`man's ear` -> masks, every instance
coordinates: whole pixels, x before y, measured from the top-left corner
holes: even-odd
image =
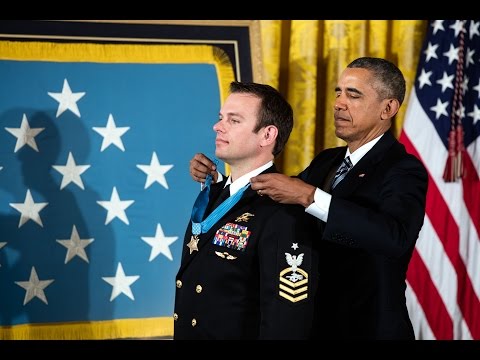
[[[383,109],[381,115],[382,120],[387,120],[393,118],[397,113],[400,107],[400,102],[396,99],[388,99],[384,100],[385,104]]]
[[[269,144],[274,144],[276,139],[278,135],[278,130],[276,126],[272,125],[269,125],[265,127],[260,131],[263,131],[263,135],[261,143],[262,146],[271,145]]]

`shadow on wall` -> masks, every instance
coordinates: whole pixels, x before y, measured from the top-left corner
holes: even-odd
[[[77,165],[87,164],[90,149],[89,138],[85,127],[81,121],[73,121],[63,128],[45,112],[24,108],[11,110],[0,115],[0,122],[5,130],[0,133],[0,164],[3,168],[0,172],[0,243],[5,243],[0,252],[0,293],[10,296],[0,296],[0,326],[57,322],[83,322],[92,320],[91,298],[99,296],[92,294],[102,280],[92,274],[93,258],[101,258],[101,264],[112,263],[115,252],[113,234],[104,224],[104,216],[96,202],[100,196],[82,183],[81,178],[73,176],[65,166],[73,159]],[[103,319],[111,318],[114,306],[110,302],[101,309]],[[81,339],[94,338],[87,325],[82,330]],[[52,338],[60,339],[65,336],[50,329]],[[36,275],[39,281],[35,287]],[[61,121],[70,121],[68,117]]]

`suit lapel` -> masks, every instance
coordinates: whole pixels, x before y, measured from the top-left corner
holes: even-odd
[[[383,160],[391,147],[396,141],[396,140],[389,130],[384,135],[366,155],[351,169],[347,175],[335,188],[332,192],[334,194],[345,196],[355,191],[357,187],[370,178],[376,168],[378,163]]]
[[[218,183],[212,184],[210,188],[209,199],[206,209],[205,214],[208,212],[212,204],[216,199],[219,195],[225,184],[227,179],[225,179]],[[182,258],[181,265],[179,270],[182,271],[191,261],[194,257],[198,251],[193,251],[191,255],[189,248],[182,250]],[[190,222],[188,223],[188,227],[185,233],[184,246],[186,247],[185,240],[190,241],[192,238],[192,223],[190,218]],[[197,244],[198,248],[206,241],[202,241],[204,235],[200,235],[200,240]],[[211,229],[210,230],[208,233],[210,233]]]
[[[225,186],[226,180],[228,179],[223,179],[220,183],[212,184],[210,189],[209,200],[208,205],[207,205],[204,218],[211,212],[211,208],[212,206],[220,195],[220,194]]]
[[[335,175],[338,168],[342,162],[345,156],[346,151],[346,147],[340,149],[343,149],[337,153],[336,156],[332,157],[332,159],[327,166],[328,170],[324,172],[322,171],[319,173],[324,173],[328,174],[318,183],[322,184],[322,185],[321,189],[329,193],[331,192],[331,185],[333,181]]]
[[[331,182],[336,171],[344,157],[347,147],[341,147],[330,149],[324,153],[309,166],[306,170],[299,175],[300,178],[313,185],[327,192],[330,192],[330,188]]]

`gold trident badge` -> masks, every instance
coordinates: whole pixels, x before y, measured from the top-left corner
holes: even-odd
[[[240,216],[236,218],[235,222],[240,222],[245,221],[243,222],[248,222],[249,218],[254,216],[255,215],[247,212],[245,213]]]

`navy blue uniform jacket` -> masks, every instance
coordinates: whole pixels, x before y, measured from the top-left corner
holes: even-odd
[[[187,245],[192,236],[190,222],[185,235],[181,264],[176,279],[176,288],[174,322],[174,339],[308,339],[311,335],[314,311],[313,307],[318,277],[318,257],[312,246],[311,229],[309,230],[303,207],[295,205],[284,205],[274,202],[267,196],[262,197],[248,187],[239,202],[206,233],[200,235],[199,250],[191,253]],[[211,186],[210,201],[214,201],[224,186],[223,182]],[[274,166],[265,172],[277,171]]]

